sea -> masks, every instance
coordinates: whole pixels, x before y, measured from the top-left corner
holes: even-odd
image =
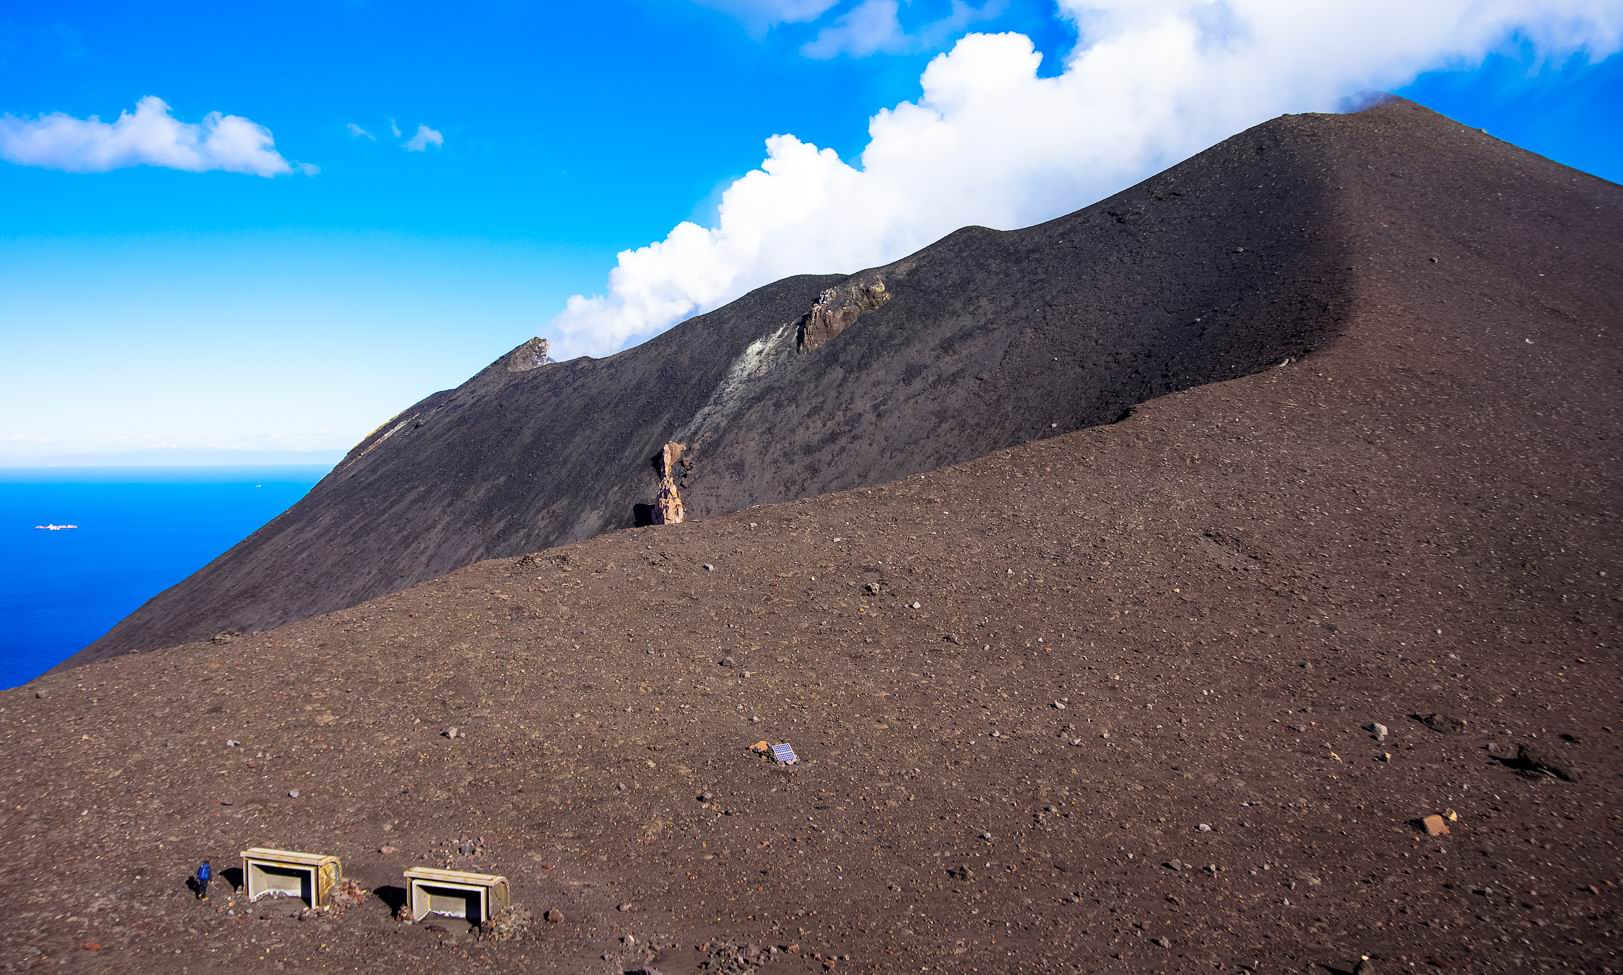
[[[0,469],[0,688],[18,687],[67,659],[158,593],[184,579],[301,499],[330,468],[323,466]],[[35,526],[75,525],[52,532]]]

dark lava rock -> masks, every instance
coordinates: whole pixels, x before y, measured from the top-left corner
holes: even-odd
[[[1545,750],[1532,746],[1520,744],[1514,759],[1503,760],[1509,765],[1521,771],[1533,774],[1547,774],[1568,782],[1577,782],[1581,778],[1579,771],[1567,761]]]
[[[1467,725],[1467,721],[1451,715],[1435,712],[1424,715],[1413,715],[1414,719],[1420,722],[1433,731],[1443,734],[1455,734],[1464,730]]]

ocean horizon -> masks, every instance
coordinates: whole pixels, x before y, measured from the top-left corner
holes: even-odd
[[[229,467],[64,467],[0,468],[0,689],[20,686],[70,658],[148,600],[205,565],[297,502],[330,470],[331,464]]]

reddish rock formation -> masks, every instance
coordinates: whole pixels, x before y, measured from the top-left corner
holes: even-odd
[[[663,445],[659,466],[660,488],[653,506],[655,524],[678,524],[684,520],[684,506],[676,482],[676,468],[685,449],[685,444],[672,442]]]

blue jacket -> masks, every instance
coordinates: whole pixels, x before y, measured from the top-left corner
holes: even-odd
[[[209,863],[205,862],[199,867],[197,875],[198,879],[206,884],[211,878],[211,869]]]

